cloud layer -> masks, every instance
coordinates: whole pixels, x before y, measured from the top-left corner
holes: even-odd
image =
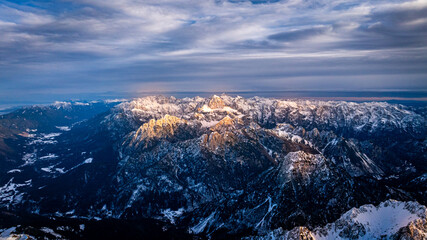
[[[119,0],[113,1],[97,0],[31,1],[20,4],[0,0],[0,96],[14,96],[29,93],[69,93],[119,91],[211,91],[313,89],[361,90],[366,89],[427,89],[427,1],[328,1],[300,0],[276,1],[162,0]]]

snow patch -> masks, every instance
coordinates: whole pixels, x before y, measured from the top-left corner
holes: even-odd
[[[161,211],[161,215],[162,213],[165,218],[166,218],[173,224],[175,224],[175,219],[181,216],[184,212],[184,208],[179,208],[179,209],[174,211],[169,208]]]
[[[198,234],[204,231],[206,227],[213,223],[216,212],[217,211],[213,211],[208,217],[201,220],[198,224],[194,226],[189,229],[190,233]]]
[[[61,235],[57,233],[53,230],[49,228],[45,227],[42,227],[40,230],[46,233],[50,234],[59,239],[62,239],[62,235]]]
[[[0,187],[0,205],[9,207],[10,206],[18,203],[22,200],[24,193],[20,193],[17,189],[27,186],[31,186],[31,184],[32,180],[28,180],[23,183],[19,184],[13,182],[14,178],[11,178],[4,186]]]
[[[11,235],[16,229],[16,227],[10,227],[12,228],[4,229],[0,229],[0,240],[6,240],[13,239]]]
[[[41,137],[43,139],[52,139],[61,135],[63,133],[50,133],[48,134],[42,134]]]
[[[72,129],[68,126],[56,126],[56,128],[62,131],[69,131]]]
[[[61,135],[61,133],[51,133],[47,134],[42,134],[36,138],[36,139],[29,142],[28,145],[43,144],[56,144],[57,142],[58,141],[54,140],[55,138]]]
[[[204,128],[209,128],[214,126],[220,121],[207,121],[203,120],[198,122],[202,123],[201,124],[201,127]]]
[[[314,233],[315,239],[336,239],[343,238],[343,233],[347,231],[354,233],[359,233],[358,239],[375,239],[380,236],[389,236],[389,237],[398,232],[399,229],[406,226],[414,220],[426,217],[426,208],[423,206],[415,202],[401,202],[393,200],[389,200],[376,207],[370,204],[361,206],[360,208],[354,208],[347,212],[338,220],[334,223],[330,224],[323,228],[315,228]]]
[[[20,167],[24,166],[29,165],[35,164],[33,163],[37,160],[36,157],[36,153],[34,152],[32,153],[28,153],[24,154],[24,157],[23,155],[22,159],[25,163]]]
[[[142,191],[144,191],[148,189],[146,185],[144,183],[140,183],[142,184],[139,184],[133,192],[129,200],[128,201],[126,208],[127,206],[127,208],[131,207],[134,201],[136,201]]]
[[[47,155],[43,156],[38,159],[42,160],[48,160],[58,158],[58,155],[50,153]]]

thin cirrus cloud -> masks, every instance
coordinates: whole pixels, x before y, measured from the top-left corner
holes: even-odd
[[[51,1],[0,1],[0,96],[7,98],[22,94],[61,92],[70,94],[84,92],[169,90],[174,91],[236,91],[241,90],[332,89],[351,90],[374,89],[426,89],[427,65],[427,1],[305,1],[297,0],[281,1],[161,0],[153,1],[123,0],[111,1],[95,0]]]

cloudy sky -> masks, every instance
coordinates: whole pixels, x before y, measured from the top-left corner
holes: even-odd
[[[410,1],[292,0],[287,1],[191,0],[106,0],[6,1],[0,0],[0,101],[6,102],[55,94],[66,96],[99,93],[164,91],[227,91],[294,90],[427,90],[427,0]]]

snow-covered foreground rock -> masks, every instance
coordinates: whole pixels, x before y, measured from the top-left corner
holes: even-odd
[[[328,239],[360,237],[368,239],[380,236],[414,236],[425,230],[425,208],[415,202],[425,205],[427,197],[426,138],[427,129],[425,111],[400,105],[377,102],[358,103],[331,101],[286,100],[254,97],[249,99],[222,95],[209,98],[198,97],[178,99],[173,97],[153,96],[126,101],[118,105],[90,115],[93,105],[76,105],[63,103],[43,108],[29,108],[1,117],[0,126],[17,129],[3,133],[5,146],[0,159],[0,208],[12,212],[33,214],[37,216],[96,221],[118,220],[123,221],[146,220],[159,221],[161,231],[169,232],[173,229],[191,236],[218,238],[310,236],[316,239]]]
[[[344,239],[416,239],[418,240],[427,239],[427,220],[426,216],[427,212],[426,207],[415,202],[401,202],[393,200],[388,200],[376,206],[370,205],[364,205],[358,208],[353,208],[341,216],[338,220],[323,227],[318,227],[310,231],[305,227],[298,227],[288,231],[279,228],[265,235],[256,237],[249,237],[246,239],[306,239],[321,240]]]

